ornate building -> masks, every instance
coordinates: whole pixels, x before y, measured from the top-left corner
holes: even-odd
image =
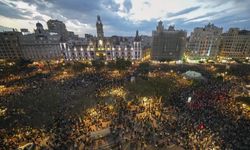
[[[220,28],[213,25],[215,24],[210,24],[210,23],[203,28],[198,27],[194,29],[194,30],[191,34],[187,48],[191,51],[191,56],[196,57],[207,57],[214,58],[218,55],[219,51],[220,38],[222,33],[223,28]]]
[[[228,58],[243,58],[250,57],[250,31],[246,30],[239,30],[239,28],[230,28],[228,32],[222,34],[221,47],[221,49],[220,56]]]
[[[21,57],[25,59],[38,60],[64,59],[69,61],[88,60],[98,59],[107,60],[115,60],[118,58],[122,58],[132,60],[141,60],[143,55],[142,52],[141,36],[139,36],[139,32],[137,30],[135,38],[114,36],[110,37],[104,37],[103,26],[100,16],[97,16],[96,28],[97,30],[97,37],[89,36],[85,39],[81,38],[69,39],[65,42],[64,36],[67,31],[65,25],[61,22],[57,20],[50,20],[47,22],[49,29],[46,31],[41,23],[37,23],[36,26],[35,33],[31,33],[26,30],[22,30],[22,32],[13,32],[9,33],[5,32],[0,35],[0,58],[17,58]]]
[[[18,32],[14,30],[13,31],[1,32],[0,35],[0,59],[14,59],[21,58],[22,56],[22,54],[20,46],[20,41],[19,41],[21,34],[21,32]]]
[[[51,33],[46,30],[44,30],[43,26],[41,23],[37,23],[36,26],[35,33],[23,35],[22,36],[20,39],[20,43],[22,52],[23,54],[23,58],[27,59],[36,60],[44,60],[59,59],[63,56],[61,55],[60,42],[60,37],[59,35],[55,33]]]
[[[133,60],[140,60],[142,57],[141,39],[137,30],[136,35],[133,41],[134,42],[125,41],[127,40],[122,40],[116,37],[105,37],[104,34],[103,29],[103,25],[100,16],[97,16],[96,28],[97,32],[97,37],[89,37],[87,43],[80,43],[68,44],[62,43],[61,46],[64,56],[65,59],[69,61],[74,60],[91,60],[95,59],[110,60],[116,60],[117,58],[121,58]]]
[[[63,41],[67,41],[69,37],[69,34],[66,28],[66,26],[62,21],[56,20],[49,20],[47,21],[48,31],[51,32],[58,33],[61,37],[61,39],[59,40]]]
[[[104,38],[103,25],[101,21],[99,14],[97,17],[96,27],[97,31],[97,38],[99,39],[103,39]]]
[[[161,21],[159,21],[158,25],[155,32],[154,30],[152,33],[152,46],[151,59],[156,60],[176,60],[181,59],[181,56],[184,51],[186,43],[186,37],[187,33],[185,31],[181,30],[176,30],[175,31],[174,26],[169,26],[168,30],[164,29],[163,22]]]

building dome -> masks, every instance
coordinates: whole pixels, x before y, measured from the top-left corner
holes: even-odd
[[[39,27],[43,28],[43,25],[42,24],[38,22],[37,24],[36,22],[36,27],[39,28]]]

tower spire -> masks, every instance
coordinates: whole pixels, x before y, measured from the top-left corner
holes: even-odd
[[[103,38],[104,36],[103,27],[103,23],[102,25],[101,19],[99,15],[97,15],[96,30],[97,28],[97,37],[99,38]]]
[[[137,29],[136,31],[136,35],[134,40],[138,42],[139,41],[140,41],[139,31]]]

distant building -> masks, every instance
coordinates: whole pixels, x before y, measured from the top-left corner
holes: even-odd
[[[32,33],[28,31],[30,30],[23,28],[21,29],[20,30],[22,35],[25,35],[30,34]]]
[[[61,53],[60,42],[60,37],[57,33],[53,33],[49,32],[48,31],[43,29],[43,25],[41,23],[37,23],[36,26],[35,33],[31,34],[23,35],[22,38],[20,38],[21,49],[23,54],[23,57],[26,59],[37,60],[43,60],[60,59],[62,55]]]
[[[0,32],[0,59],[15,59],[20,58],[22,57],[22,53],[20,47],[20,43],[19,39],[21,35],[21,33],[14,30],[12,31]]]
[[[213,25],[215,24],[210,24],[209,22],[209,24],[204,27],[205,28],[199,27],[195,28],[193,32],[191,34],[187,47],[187,49],[191,51],[191,55],[195,57],[208,57],[215,58],[218,54],[219,53],[220,37],[222,33],[223,28],[220,28]]]
[[[169,28],[168,30],[164,29],[163,23],[161,20],[158,24],[156,31],[153,31],[152,34],[152,46],[151,59],[156,60],[176,60],[181,59],[181,56],[184,51],[186,42],[186,38],[187,34],[185,31],[181,30],[176,30],[175,31],[174,26],[169,26]]]
[[[56,20],[49,20],[48,22],[47,20],[48,31],[51,32],[58,33],[61,37],[61,41],[67,41],[69,37],[69,34],[64,23],[62,21]]]
[[[21,28],[20,31],[23,32],[29,32],[29,30],[25,28]]]
[[[150,36],[142,35],[141,38],[141,42],[142,48],[143,50],[147,48],[151,48],[152,44],[152,36]]]
[[[117,58],[121,58],[133,60],[137,60],[141,59],[142,55],[141,43],[141,39],[139,35],[138,30],[135,37],[130,42],[127,38],[115,36],[110,37],[106,37],[104,36],[103,25],[100,16],[97,16],[96,28],[97,32],[97,37],[95,37],[91,35],[86,34],[86,40],[83,42],[77,42],[73,43],[61,44],[62,50],[64,55],[64,59],[71,61],[72,60],[91,60],[95,59],[108,60],[116,60]]]
[[[239,28],[230,28],[228,32],[222,34],[221,49],[220,56],[230,58],[243,58],[250,57],[250,31],[246,30],[239,30]]]
[[[101,21],[99,14],[97,17],[96,27],[97,31],[97,38],[99,39],[103,39],[104,38],[103,25]]]
[[[79,36],[74,34],[74,32],[70,31],[68,31],[68,39],[71,40],[78,40]]]
[[[142,35],[141,37],[141,41],[142,55],[142,60],[149,60],[150,58],[152,47],[152,36],[148,36]]]
[[[85,38],[88,39],[90,39],[94,37],[92,34],[85,34]]]
[[[139,32],[137,29],[135,38],[133,44],[133,45],[131,49],[133,53],[132,55],[135,57],[133,58],[137,60],[142,58],[142,52],[141,37],[139,36]]]
[[[144,61],[145,60],[149,60],[150,58],[151,52],[151,48],[147,47],[145,48],[143,48],[142,51],[142,60]]]

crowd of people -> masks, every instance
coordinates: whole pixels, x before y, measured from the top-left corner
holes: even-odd
[[[87,99],[91,97],[93,101],[90,100],[83,104],[83,107],[79,108],[83,110],[90,106],[94,106],[100,102],[97,99],[98,92],[103,88],[122,84],[126,78],[122,79],[110,79],[109,75],[106,73],[90,70],[90,71],[78,74],[71,78],[62,78],[59,80],[54,80],[53,73],[43,74],[42,73],[32,74],[28,77],[13,79],[8,77],[0,83],[8,87],[19,85],[30,87],[21,91],[15,91],[7,93],[1,100],[1,105],[8,108],[0,123],[2,128],[1,131],[1,146],[8,149],[11,148],[15,149],[26,143],[32,143],[38,147],[47,146],[53,148],[66,148],[73,143],[66,142],[65,138],[68,138],[71,142],[84,133],[80,131],[78,134],[74,133],[74,136],[68,136],[69,133],[77,121],[80,114],[73,113],[78,101],[74,99],[75,96],[82,95]],[[42,98],[40,97],[42,92],[48,94],[45,92],[51,92],[53,97],[47,97],[51,99]],[[51,100],[58,101],[52,106],[50,106]],[[50,110],[43,108],[50,107]],[[20,102],[20,98],[25,101]],[[25,106],[21,104],[25,102]],[[42,119],[46,117],[46,121]]]
[[[140,74],[126,73],[121,77],[117,78],[110,77],[107,71],[97,71],[93,70],[78,74],[69,79],[51,80],[51,75],[42,75],[32,78],[27,78],[13,82],[3,83],[7,86],[16,85],[24,85],[30,88],[23,91],[6,96],[1,99],[1,105],[5,105],[8,109],[14,108],[18,99],[27,95],[35,101],[29,106],[25,106],[25,112],[13,120],[14,117],[7,117],[0,122],[3,128],[0,131],[2,140],[0,144],[3,149],[16,149],[22,145],[29,143],[38,149],[97,149],[105,146],[110,148],[125,149],[144,149],[148,148],[157,149],[170,147],[174,145],[184,149],[247,149],[250,145],[250,139],[249,135],[250,129],[249,111],[243,110],[240,104],[238,104],[234,98],[235,90],[240,85],[231,81],[222,81],[212,77],[212,74],[198,66],[196,71],[200,71],[208,79],[203,81],[198,81],[189,86],[181,88],[172,93],[170,97],[157,97],[153,95],[150,97],[136,97],[132,100],[127,100],[125,95],[113,95],[109,94],[105,95],[106,99],[101,96],[101,93],[124,86],[130,81],[131,75],[140,78]],[[53,107],[54,111],[46,112],[45,116],[49,118],[49,121],[44,121],[38,117],[40,121],[32,127],[30,122],[37,119],[32,115],[28,115],[24,113],[44,115],[44,108],[33,107],[33,105],[38,106],[45,102],[39,96],[41,92],[46,89],[50,91],[54,90],[57,92],[54,96],[61,100]],[[190,69],[190,66],[181,66],[171,67],[167,66],[155,67],[154,72],[168,72],[172,70],[179,76],[185,71]],[[89,104],[81,104],[75,98],[79,95],[84,95],[85,98],[92,100]],[[107,136],[93,137],[93,133],[107,129],[111,132]],[[78,105],[83,105],[81,113],[74,111]],[[15,115],[13,111],[7,110],[6,116]],[[47,103],[43,107],[51,107]]]
[[[247,149],[249,146],[249,120],[249,112],[246,116],[242,111],[241,106],[236,104],[236,102],[230,92],[235,86],[228,83],[221,83],[217,81],[208,80],[205,84],[179,91],[172,94],[171,101],[175,107],[176,111],[179,116],[186,116],[184,117],[180,117],[176,126],[177,129],[181,129],[178,134],[189,136],[189,141],[182,140],[182,142],[186,142],[184,145],[187,149],[189,145],[193,148],[202,149],[210,149],[214,148],[223,149]],[[190,101],[188,101],[188,97],[192,97]],[[207,147],[200,147],[205,146]]]

